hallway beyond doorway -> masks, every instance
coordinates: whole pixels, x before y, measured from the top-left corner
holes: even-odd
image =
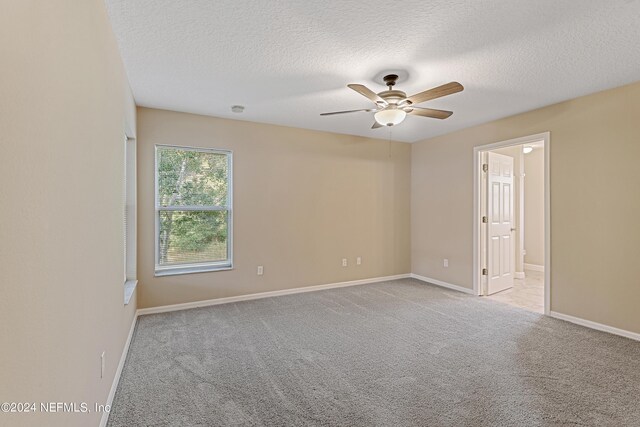
[[[525,279],[514,279],[514,287],[486,297],[486,298],[497,301],[538,313],[544,314],[544,273],[539,271],[525,270]]]

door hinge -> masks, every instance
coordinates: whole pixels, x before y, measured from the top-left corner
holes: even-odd
[[[483,164],[482,167],[483,172],[488,172],[488,164]]]
[[[488,223],[488,219],[487,216],[483,216],[482,219],[482,223]]]
[[[488,270],[485,268],[482,269],[482,274],[483,276],[487,276],[488,274]]]

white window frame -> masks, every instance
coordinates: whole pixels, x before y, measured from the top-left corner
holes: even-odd
[[[129,303],[137,284],[137,193],[136,140],[125,136],[124,150],[125,154],[124,171],[124,176],[125,186],[124,191],[125,215],[126,221],[124,233],[124,249],[125,253],[124,266],[124,301],[125,305]]]
[[[155,246],[154,256],[155,270],[155,276],[161,276],[208,272],[229,270],[233,269],[233,152],[229,150],[202,147],[180,146],[176,145],[156,144],[154,156],[154,173],[155,177],[154,194],[155,236],[154,246]],[[158,190],[158,151],[163,148],[167,148],[188,151],[219,154],[223,154],[227,156],[228,168],[228,184],[227,207],[213,206],[183,206],[163,207],[159,205]],[[227,260],[223,261],[178,264],[169,266],[163,266],[159,264],[160,224],[160,212],[169,210],[180,211],[228,211]]]

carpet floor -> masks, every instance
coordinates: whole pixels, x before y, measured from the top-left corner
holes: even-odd
[[[110,416],[108,426],[566,426],[640,426],[640,342],[588,329],[496,302],[448,290],[411,279],[400,280],[214,306],[139,317]]]

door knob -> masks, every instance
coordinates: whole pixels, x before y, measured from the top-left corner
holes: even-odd
[[[516,231],[516,228],[511,228],[510,230],[513,232],[514,231]]]

